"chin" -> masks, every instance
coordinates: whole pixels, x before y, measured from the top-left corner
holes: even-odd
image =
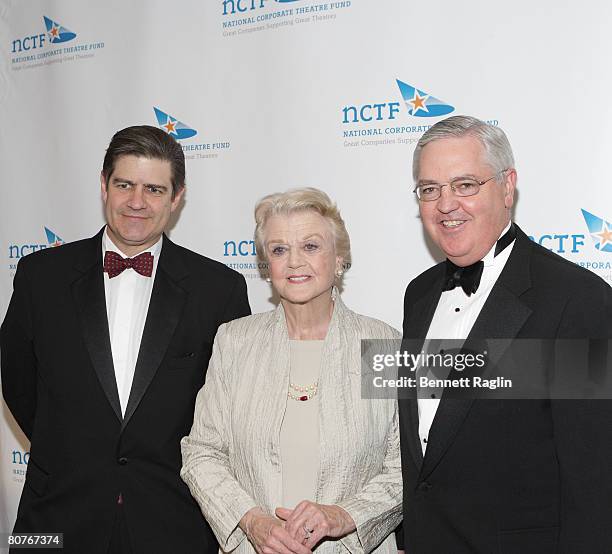
[[[441,244],[439,246],[442,251],[446,257],[451,258],[461,258],[469,255],[471,250],[464,248],[458,248],[457,245]]]
[[[443,253],[449,258],[460,258],[467,257],[471,254],[470,253],[469,251],[453,249],[443,249]]]
[[[308,303],[313,300],[313,296],[303,295],[286,295],[282,297],[288,302],[294,304],[298,304],[303,305]]]
[[[150,238],[149,234],[138,232],[140,233],[134,233],[127,232],[124,234],[119,235],[128,243],[140,244],[146,241]]]
[[[441,241],[441,245],[445,251],[450,252],[457,255],[464,255],[470,252],[474,247],[474,240],[467,241],[463,237],[454,239],[450,238]]]

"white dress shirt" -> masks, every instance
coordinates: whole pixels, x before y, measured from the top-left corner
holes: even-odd
[[[142,276],[130,268],[125,269],[122,273],[110,279],[105,271],[104,276],[104,282],[107,314],[113,362],[122,414],[126,411],[150,300],[158,262],[162,246],[162,237],[156,243],[144,252],[149,252],[154,256],[153,269],[151,277]],[[112,241],[105,229],[102,242],[102,254],[103,260],[106,250],[115,251],[123,257],[127,257]]]
[[[479,287],[475,293],[468,297],[460,286],[456,287],[452,290],[442,292],[431,323],[426,336],[426,340],[435,339],[466,339],[499,276],[503,269],[514,246],[514,242],[494,257],[495,244],[483,259],[484,267]],[[418,398],[419,434],[423,454],[425,454],[429,432],[441,398],[429,399],[422,399]],[[504,235],[511,226],[509,225],[501,232],[500,237]]]

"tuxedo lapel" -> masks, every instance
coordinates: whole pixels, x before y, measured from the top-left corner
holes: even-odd
[[[163,244],[157,269],[134,375],[122,427],[125,427],[141,401],[157,370],[166,352],[172,337],[181,317],[188,294],[179,284],[188,274],[187,270],[182,262],[180,251],[164,234]]]
[[[511,339],[515,338],[532,311],[519,297],[531,287],[529,238],[516,226],[517,238],[511,254],[500,276],[492,290],[469,334],[467,341],[471,339]],[[451,444],[464,421],[474,401],[474,397],[467,399],[447,399],[443,396],[431,427],[421,473],[424,480],[433,470]],[[493,341],[488,344],[489,350],[488,355],[491,362],[496,364],[509,344],[504,341]]]
[[[505,266],[482,309],[474,325],[471,330],[468,338],[512,339],[517,335],[532,311],[519,297],[531,287],[529,238],[516,225],[517,238],[511,254]]]
[[[403,337],[406,342],[405,347],[412,352],[419,352],[431,322],[441,295],[444,274],[442,270],[433,283],[409,308],[405,305],[405,315],[403,329]],[[417,467],[421,467],[423,460],[423,455],[418,432],[419,419],[418,412],[418,406],[415,388],[406,390],[410,398],[399,400],[399,406],[400,418],[406,431],[407,447]],[[415,377],[414,372],[409,375],[403,374],[408,377]]]
[[[402,399],[398,402],[399,408],[400,419],[402,423],[402,427],[406,430],[407,447],[415,463],[417,468],[420,468],[423,462],[423,456],[418,433],[418,406],[415,394],[414,398],[406,399]]]
[[[410,312],[405,314],[403,330],[403,335],[404,339],[424,339],[433,318],[434,313],[442,292],[442,287],[443,279],[441,278],[433,284],[431,288],[414,303],[410,308]]]
[[[90,240],[91,243],[86,254],[74,265],[81,275],[72,283],[72,293],[81,326],[81,332],[95,371],[105,394],[118,419],[122,419],[120,404],[113,363],[107,315],[102,262],[101,232]]]

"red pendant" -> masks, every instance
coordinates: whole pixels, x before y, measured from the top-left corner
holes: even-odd
[[[297,399],[301,401],[306,401],[308,400],[308,396],[304,395],[305,396],[301,396]]]

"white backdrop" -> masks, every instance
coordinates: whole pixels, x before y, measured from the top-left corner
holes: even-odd
[[[151,1],[1,0],[0,5],[0,253],[0,317],[4,314],[11,295],[12,279],[19,257],[40,248],[92,235],[103,225],[98,179],[104,151],[114,131],[129,125],[169,123],[180,134],[187,159],[187,200],[170,232],[174,241],[239,269],[247,278],[252,309],[256,312],[271,309],[269,285],[259,277],[251,246],[254,202],[264,194],[298,186],[316,186],[328,192],[341,208],[351,237],[353,266],[345,277],[344,299],[351,308],[401,326],[403,292],[407,282],[441,257],[424,239],[411,183],[411,158],[414,144],[425,128],[441,118],[432,116],[436,103],[457,114],[471,114],[502,126],[514,147],[519,177],[516,220],[536,241],[612,281],[612,191],[609,185],[612,109],[606,98],[612,84],[610,71],[612,3],[592,1],[581,4],[519,0],[502,4],[481,0],[427,3],[402,0],[356,0],[332,2],[309,0],[214,0]],[[26,469],[28,446],[4,405],[0,423],[0,532],[11,529]],[[425,109],[406,104],[396,80],[406,84],[410,99],[424,98]]]

